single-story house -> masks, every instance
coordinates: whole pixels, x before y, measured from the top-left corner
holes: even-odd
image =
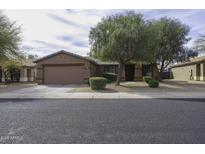
[[[36,65],[37,72],[36,77],[36,82],[39,84],[76,84],[87,83],[89,78],[93,76],[97,76],[105,72],[110,72],[117,73],[118,69],[118,63],[112,62],[104,62],[88,57],[83,57],[63,50],[58,52],[57,52],[41,58],[35,61]],[[126,64],[123,71],[122,80],[127,81],[133,81],[142,80],[142,76],[154,74],[155,70],[154,72],[149,65],[143,65],[143,64],[139,62],[140,63],[132,63]]]
[[[33,82],[35,81],[36,71],[36,64],[30,61],[22,61],[18,62],[21,64],[21,69],[17,72],[13,72],[11,69],[8,73],[8,81],[11,82]],[[0,65],[0,82],[5,82],[5,79],[2,67]]]
[[[201,81],[205,81],[205,56],[201,56],[201,57],[194,58],[187,62],[182,63],[171,66],[171,68],[172,74],[174,79],[181,80],[186,80],[184,81],[192,80]]]

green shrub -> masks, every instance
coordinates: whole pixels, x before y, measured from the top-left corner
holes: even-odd
[[[150,80],[148,83],[149,87],[154,88],[160,87],[159,86],[159,81],[155,80]]]
[[[84,84],[87,84],[89,87],[89,79],[84,79]]]
[[[145,76],[144,75],[143,80],[148,84],[151,79],[152,81],[152,77],[149,76]]]
[[[103,77],[91,77],[89,80],[90,86],[92,90],[100,90],[105,89],[106,83],[107,83],[107,79]]]
[[[108,79],[106,79],[107,81],[107,83],[111,83],[114,82]]]
[[[117,79],[117,74],[109,72],[105,72],[107,73],[103,73],[102,76],[103,77],[107,79],[108,81],[108,83],[115,82]]]

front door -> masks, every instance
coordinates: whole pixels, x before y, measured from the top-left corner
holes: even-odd
[[[2,82],[2,70],[0,65],[0,82]]]
[[[27,69],[27,77],[28,81],[31,81],[31,69]]]
[[[134,77],[135,65],[133,64],[126,64],[125,67],[125,80],[128,81],[134,81]]]

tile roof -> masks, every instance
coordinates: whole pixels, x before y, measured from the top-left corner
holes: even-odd
[[[91,57],[84,57],[70,52],[63,50],[56,52],[52,54],[46,56],[38,59],[34,61],[36,63],[40,61],[54,56],[62,53],[70,55],[81,59],[87,60],[95,64],[100,65],[118,65],[118,63],[114,62],[104,62],[97,59],[95,59]]]
[[[194,64],[200,63],[201,62],[205,62],[205,56],[200,56],[202,57],[197,57],[192,59],[189,61],[181,63],[176,64],[171,66],[171,68],[183,66]]]
[[[40,58],[34,61],[36,63],[43,60],[54,56],[62,53],[76,57],[82,59],[87,60],[91,62],[96,63],[96,62],[86,57],[81,56],[70,52],[63,50],[61,50],[52,54],[50,54],[46,56]]]

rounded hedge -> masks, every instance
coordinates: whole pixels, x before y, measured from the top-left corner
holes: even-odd
[[[144,76],[143,79],[146,83],[150,83],[148,82],[153,79],[152,78],[151,76]]]
[[[160,87],[159,86],[159,81],[155,80],[150,80],[148,83],[149,87],[154,88]]]
[[[107,81],[107,79],[103,77],[92,77],[90,78],[89,79],[89,83],[92,90],[101,90],[105,89]]]
[[[117,80],[117,74],[109,72],[105,72],[107,73],[103,73],[102,76],[103,77],[107,79],[108,80],[108,84],[109,83],[113,82]]]

